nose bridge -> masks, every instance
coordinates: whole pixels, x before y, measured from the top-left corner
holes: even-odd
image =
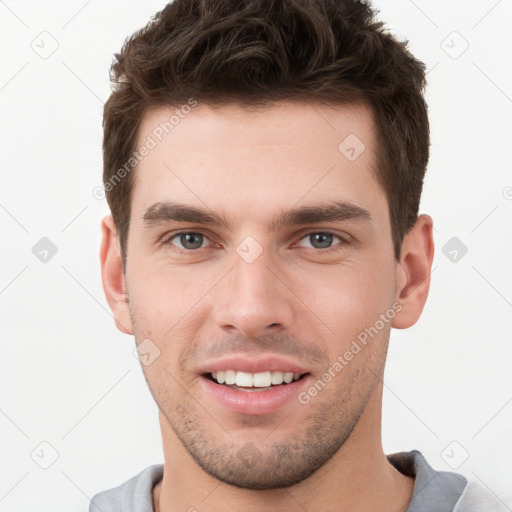
[[[293,309],[290,296],[285,286],[279,280],[271,269],[273,260],[270,252],[265,251],[252,260],[237,255],[233,270],[229,274],[217,294],[214,317],[217,324],[221,328],[240,331],[243,335],[254,337],[262,334],[271,327],[289,327],[292,322]]]

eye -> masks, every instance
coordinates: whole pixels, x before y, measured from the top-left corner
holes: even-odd
[[[299,244],[306,247],[317,249],[327,249],[332,246],[334,241],[338,240],[342,244],[346,242],[342,238],[332,233],[326,232],[314,232],[316,233],[311,233],[302,238]]]
[[[182,249],[188,250],[192,250],[199,249],[205,246],[204,243],[209,240],[201,233],[189,232],[175,234],[168,238],[168,242]]]

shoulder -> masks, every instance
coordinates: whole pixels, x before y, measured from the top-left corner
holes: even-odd
[[[402,473],[415,478],[413,495],[407,512],[421,512],[435,510],[441,512],[505,512],[509,509],[490,492],[475,482],[469,482],[464,475],[453,472],[435,470],[418,450],[396,453],[387,456],[390,463]]]
[[[152,495],[153,486],[162,479],[163,471],[163,465],[154,465],[147,468],[137,475],[121,485],[117,487],[98,493],[92,498],[88,512],[153,512]]]

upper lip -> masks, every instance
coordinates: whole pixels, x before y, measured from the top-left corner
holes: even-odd
[[[221,371],[232,370],[250,373],[259,373],[267,371],[278,371],[304,374],[309,372],[300,365],[294,362],[279,356],[267,356],[257,358],[247,354],[237,354],[228,356],[211,362],[201,367],[197,373],[203,374]]]

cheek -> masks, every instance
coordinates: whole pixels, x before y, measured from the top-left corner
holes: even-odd
[[[145,269],[143,265],[137,266],[135,263],[128,284],[131,311],[135,335],[138,341],[147,337],[151,339],[161,348],[165,348],[170,339],[176,349],[180,340],[188,340],[193,333],[194,327],[200,323],[204,315],[201,306],[203,300],[219,279],[212,267],[208,269],[162,266],[155,270]]]
[[[325,268],[318,267],[314,272],[304,268],[300,273],[296,272],[293,278],[297,294],[309,308],[309,314],[304,317],[308,324],[315,318],[315,323],[325,324],[337,340],[351,340],[367,327],[374,325],[380,314],[384,313],[390,308],[393,295],[393,282],[390,277],[390,273],[376,263],[366,264],[359,262],[347,261],[336,266]]]
[[[142,307],[153,316],[165,312],[167,316],[180,314],[180,310],[187,306],[183,303],[188,297],[196,295],[200,292],[199,276],[188,269],[181,267],[173,267],[146,262],[133,263],[129,283],[134,285],[129,287],[130,296],[137,302],[139,312]]]

